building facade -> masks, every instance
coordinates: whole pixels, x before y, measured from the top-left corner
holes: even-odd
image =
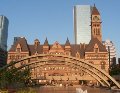
[[[7,51],[7,44],[8,30],[8,24],[9,24],[8,20],[5,16],[1,15],[3,16],[0,16],[0,48],[1,48],[6,51]]]
[[[83,43],[83,44],[79,42],[78,44],[71,44],[68,39],[68,37],[65,43],[66,44],[61,44],[58,42],[57,41],[53,44],[49,44],[47,37],[44,43],[45,44],[41,44],[39,40],[37,38],[32,45],[28,44],[27,40],[23,37],[16,38],[13,44],[8,52],[8,57],[7,62],[8,64],[13,61],[16,61],[23,58],[31,56],[36,56],[40,54],[48,54],[46,55],[52,54],[56,55],[56,54],[68,56],[73,57],[80,60],[84,60],[84,61],[89,63],[97,68],[101,69],[108,73],[109,73],[108,53],[105,46],[102,43],[101,24],[100,19],[100,15],[96,7],[94,6],[92,9],[92,17],[90,17],[92,21],[88,22],[88,24],[91,24],[91,28],[88,32],[92,38],[87,42],[88,44]],[[35,62],[37,61],[37,58],[32,58],[27,61],[20,61],[22,62],[17,65],[23,65],[28,63],[33,62],[33,67],[31,70],[31,78],[36,80],[37,79],[38,79],[40,83],[42,79],[53,81],[54,81],[57,83],[66,83],[64,82],[71,83],[79,83],[80,80],[92,81],[96,81],[96,79],[94,78],[85,71],[85,69],[83,72],[84,67],[74,68],[70,66],[69,65],[69,61],[73,61],[71,62],[75,63],[77,62],[75,60],[58,57],[54,57],[50,55],[51,56],[46,57],[42,57],[42,59],[49,59],[49,62],[46,62],[46,61],[40,64],[39,63],[35,63],[39,66],[38,67],[34,67],[35,64],[34,63]],[[89,12],[90,12],[90,6],[87,6],[86,11]],[[86,31],[87,30],[83,29],[81,30],[85,30],[85,31],[84,35],[88,35]],[[74,12],[78,12],[76,8]],[[75,32],[76,34],[76,35],[80,33]],[[64,61],[59,61],[59,59],[62,60]],[[91,69],[87,67],[86,69]],[[83,10],[84,11],[85,11],[84,7]],[[83,24],[85,25],[84,21]],[[81,38],[85,39],[84,37]]]
[[[75,44],[78,44],[83,43],[88,44],[91,39],[91,25],[90,27],[91,23],[91,13],[92,7],[89,5],[77,5],[75,6],[74,7],[74,30],[75,40]]]
[[[115,46],[113,42],[109,40],[105,40],[107,41],[103,41],[103,45],[105,45],[107,50],[110,54],[110,64],[111,66],[115,63],[113,63],[115,58],[116,58],[116,51]],[[108,55],[108,59],[109,61],[109,57]]]
[[[58,44],[60,43],[56,41],[54,44],[49,44],[47,38],[44,43],[45,44],[40,44],[39,40],[37,39],[33,42],[35,43],[31,45],[27,43],[27,40],[23,37],[21,38],[19,38],[11,47],[8,53],[8,61],[7,59],[8,64],[13,61],[16,61],[23,58],[30,56],[41,54],[55,54],[71,56],[71,57],[75,57],[78,59],[80,59],[92,64],[98,68],[102,69],[108,73],[108,53],[104,45],[96,38],[91,39],[89,44],[70,44],[69,40],[67,39],[65,44]],[[53,59],[57,60],[61,59],[63,60],[67,60],[66,58],[52,57],[46,57],[42,59],[47,59],[52,60],[45,65],[43,64],[45,63],[38,65],[43,65],[37,68],[33,67],[33,68],[31,71],[31,78],[36,80],[37,78],[41,83],[41,79],[46,79],[52,81],[54,80],[56,83],[60,83],[62,79],[62,83],[69,82],[69,83],[71,82],[76,84],[76,83],[78,84],[80,79],[81,80],[94,81],[95,79],[82,70],[80,71],[76,69],[74,69],[64,64],[67,64],[65,63],[56,61],[52,61]],[[34,62],[37,60],[35,59],[30,59],[29,62]],[[21,62],[20,65],[22,65],[26,64],[26,62]]]

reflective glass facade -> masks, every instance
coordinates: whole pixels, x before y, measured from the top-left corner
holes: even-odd
[[[89,5],[78,5],[74,6],[74,26],[75,40],[75,44],[79,44],[82,43],[88,44],[91,39],[91,25],[90,27],[91,23],[91,6]]]
[[[9,23],[7,18],[4,16],[0,16],[0,48],[4,49],[2,50],[7,50],[7,44],[8,30],[8,23]]]

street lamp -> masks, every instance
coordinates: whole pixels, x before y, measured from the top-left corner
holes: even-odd
[[[110,61],[110,46],[108,46],[108,53],[109,57],[108,62],[109,60],[109,75],[110,73],[110,68],[111,70]]]

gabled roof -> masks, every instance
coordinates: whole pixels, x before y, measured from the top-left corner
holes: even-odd
[[[22,48],[21,47],[21,51],[28,52],[29,50],[29,48],[26,40],[23,36],[23,38],[19,38],[15,43],[13,46],[12,44],[12,46],[9,51],[9,52],[13,52],[16,51],[16,48],[19,43]]]
[[[40,40],[36,39],[33,41],[37,41],[40,42],[38,41]]]
[[[92,9],[92,15],[100,15],[99,11],[98,10],[94,4],[94,7]]]
[[[30,54],[33,55],[37,52],[38,54],[42,54],[43,52],[43,45],[39,45],[36,47],[33,45],[29,45]]]
[[[54,52],[52,51],[60,52],[64,52],[64,49],[62,45],[61,45],[56,41],[51,47],[50,45],[50,49],[49,52]]]
[[[71,55],[75,57],[77,52],[80,54],[80,58],[84,58],[85,54],[85,47],[88,45],[84,44],[79,45],[81,44],[72,44],[71,47]]]
[[[107,51],[104,45],[96,38],[93,38],[91,39],[89,44],[70,44],[69,40],[67,38],[66,44],[62,44],[61,46],[58,42],[53,43],[55,44],[49,45],[50,49],[49,52],[53,52],[56,51],[60,52],[64,52],[65,46],[66,45],[70,45],[71,49],[70,52],[71,50],[71,55],[75,57],[77,52],[80,54],[80,58],[84,58],[85,56],[85,52],[94,52],[94,46],[97,45],[99,49],[99,52],[107,52]],[[42,45],[34,46],[34,44],[32,45],[28,45],[26,40],[25,38],[21,38],[17,40],[16,43],[13,44],[9,51],[10,52],[14,52],[16,51],[16,47],[17,47],[19,43],[21,47],[21,51],[24,52],[28,52],[31,54],[29,55],[34,55],[35,53],[42,54],[43,52],[43,46],[47,44],[48,44],[48,43],[47,39],[46,39],[44,44]]]
[[[99,52],[107,52],[107,51],[104,45],[96,38],[93,38],[89,41],[91,42],[86,46],[85,52],[93,52],[94,51],[94,47],[96,43],[97,44],[99,49]]]

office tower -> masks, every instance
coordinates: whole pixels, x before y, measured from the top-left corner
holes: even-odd
[[[112,41],[108,40],[104,41],[103,40],[103,45],[105,45],[107,50],[110,54],[110,62],[111,66],[112,66],[114,59],[115,57],[116,59],[116,51],[115,46]],[[109,58],[109,57],[108,56],[108,58]]]
[[[4,49],[2,50],[7,50],[7,44],[8,30],[8,25],[9,21],[8,20],[5,16],[1,15],[0,18],[0,48]]]
[[[91,39],[91,25],[90,27],[91,23],[91,13],[92,7],[89,5],[77,5],[75,6],[74,7],[74,28],[75,40],[75,44],[78,44],[83,43],[88,44]]]
[[[7,61],[6,63],[7,59],[7,51],[3,50],[4,49],[0,48],[0,67],[4,67],[2,66],[6,65]]]

